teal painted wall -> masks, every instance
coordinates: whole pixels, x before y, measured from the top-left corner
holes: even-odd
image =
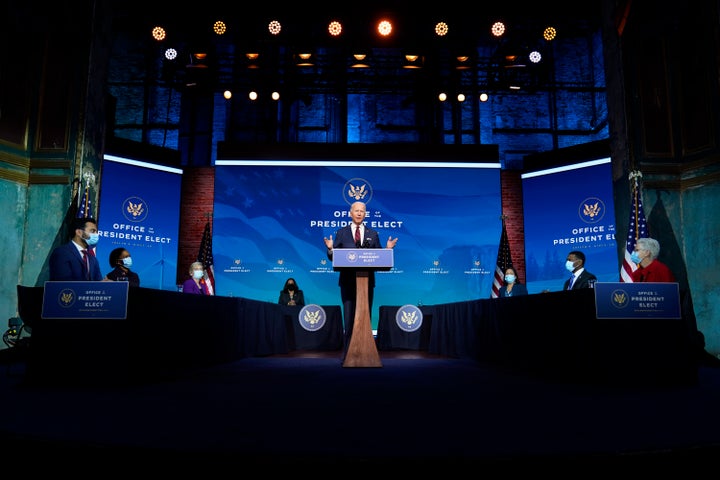
[[[707,351],[716,354],[720,353],[720,211],[720,182],[717,181],[686,190],[678,207],[682,212],[683,228],[679,230],[682,234],[683,256],[686,260],[688,281],[693,295],[693,302],[699,330],[705,335]]]
[[[0,179],[0,209],[2,213],[0,217],[0,264],[5,266],[6,275],[2,276],[0,282],[0,329],[3,333],[7,327],[7,319],[16,315],[16,287],[22,278],[22,254],[24,246],[24,236],[26,216],[26,192],[27,188],[15,182]]]

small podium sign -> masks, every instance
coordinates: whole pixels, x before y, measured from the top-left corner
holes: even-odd
[[[333,250],[333,268],[351,268],[381,270],[389,270],[392,268],[394,259],[393,254],[393,249],[389,248],[337,248]]]
[[[596,315],[597,319],[638,318],[660,318],[677,319],[681,318],[678,283],[664,283],[644,282],[640,283],[606,282],[597,282],[594,287],[595,291]]]
[[[44,286],[42,312],[42,319],[81,319],[86,318],[109,319],[126,319],[129,285],[127,281],[47,281]]]

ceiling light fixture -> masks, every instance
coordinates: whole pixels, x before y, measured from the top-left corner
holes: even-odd
[[[342,32],[342,26],[340,22],[338,21],[331,21],[328,26],[328,31],[330,35],[335,37],[339,36]]]
[[[155,40],[160,41],[164,40],[166,38],[166,34],[165,29],[159,26],[157,26],[152,29],[152,35]]]

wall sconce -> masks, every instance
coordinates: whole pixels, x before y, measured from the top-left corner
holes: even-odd
[[[312,54],[310,53],[298,53],[300,54],[296,54],[296,66],[313,66],[314,64],[312,61]]]
[[[259,68],[259,53],[251,52],[245,54],[247,61],[248,59],[247,68],[251,69],[255,69]]]
[[[526,58],[514,53],[512,54],[508,54],[504,57],[506,62],[504,66],[506,68],[525,68],[526,65],[523,59]]]
[[[185,67],[190,68],[207,68],[205,62],[207,58],[207,53],[201,52],[191,54],[190,63]]]
[[[356,53],[352,55],[353,61],[351,64],[351,68],[369,68],[369,64],[367,61],[367,54],[363,53]]]
[[[455,69],[460,70],[465,70],[470,69],[471,66],[470,57],[466,55],[458,55],[460,56],[456,56],[456,60]]]
[[[414,54],[406,54],[404,57],[403,69],[417,69],[422,68],[422,57],[418,55]]]

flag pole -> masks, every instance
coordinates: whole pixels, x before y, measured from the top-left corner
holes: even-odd
[[[620,269],[620,282],[632,283],[632,274],[638,267],[631,259],[637,240],[648,236],[648,227],[642,203],[642,184],[641,186],[642,173],[638,170],[632,170],[628,176],[630,182],[631,196],[631,211],[629,217],[628,232],[622,265]]]
[[[204,229],[200,247],[198,254],[197,260],[203,264],[204,270],[204,279],[210,295],[215,295],[214,263],[212,249],[212,241],[211,224],[212,212],[207,212],[205,216],[207,220]]]
[[[502,222],[502,228],[495,269],[492,286],[491,298],[498,298],[504,279],[505,270],[508,268],[513,266],[512,261],[509,242],[507,234],[505,219],[507,218],[507,215],[501,214],[500,218]]]

